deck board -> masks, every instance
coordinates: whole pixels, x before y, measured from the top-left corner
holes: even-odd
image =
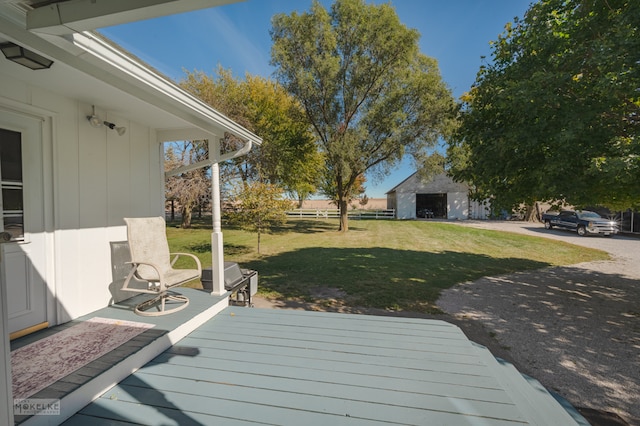
[[[475,394],[481,389],[486,393],[500,386],[493,377],[487,376],[459,374],[459,372],[449,373],[434,370],[432,365],[424,364],[422,368],[403,365],[386,365],[381,362],[377,363],[368,363],[358,362],[345,355],[342,359],[312,358],[308,357],[292,356],[289,352],[281,354],[270,354],[258,352],[249,352],[214,348],[206,349],[200,348],[198,360],[175,356],[180,354],[184,346],[178,345],[165,352],[153,361],[187,365],[204,363],[203,358],[209,358],[213,360],[224,360],[223,365],[227,371],[247,372],[253,369],[294,368],[303,368],[320,371],[329,371],[341,374],[354,374],[367,375],[385,380],[389,383],[396,379],[402,379],[413,380],[425,383],[438,383],[442,385],[452,384]]]
[[[65,425],[76,425],[93,418],[145,424],[244,424],[339,425],[373,424],[512,425],[541,424],[536,417],[536,410],[545,410],[545,420],[554,419],[556,424],[576,424],[546,391],[532,387],[519,374],[501,366],[486,349],[468,340],[458,327],[441,321],[404,318],[228,307],[189,335],[108,391],[69,420]],[[536,407],[526,406],[529,399],[536,400]]]
[[[456,412],[470,416],[492,417],[499,411],[500,417],[512,420],[522,420],[510,399],[500,403],[478,400],[479,395],[466,398],[438,395],[438,390],[435,385],[431,391],[415,382],[405,381],[405,386],[388,386],[382,381],[370,380],[365,376],[352,375],[344,377],[337,374],[309,374],[299,371],[293,371],[284,376],[279,376],[276,372],[265,371],[260,374],[206,370],[202,368],[170,365],[157,365],[158,369],[151,370],[137,377],[156,389],[201,393],[205,392],[209,397],[233,400],[241,402],[247,398],[255,404],[274,405],[294,397],[297,408],[313,411],[321,400],[323,408],[339,406],[345,401],[349,401],[352,416],[362,417],[376,407],[386,406],[386,412],[381,420],[388,421],[411,414],[411,418],[419,418],[427,411],[455,413]],[[121,382],[128,385],[128,380]]]

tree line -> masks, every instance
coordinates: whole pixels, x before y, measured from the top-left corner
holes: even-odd
[[[365,194],[366,176],[384,176],[408,154],[425,176],[444,170],[457,180],[469,183],[474,199],[491,199],[493,207],[508,210],[520,205],[533,206],[536,201],[556,201],[580,206],[597,205],[613,208],[637,207],[640,199],[640,150],[638,142],[638,114],[640,106],[640,39],[639,34],[640,2],[625,0],[542,0],[532,3],[524,17],[506,25],[503,34],[492,43],[492,55],[479,70],[474,85],[456,102],[439,72],[437,61],[419,52],[419,32],[402,24],[391,4],[372,5],[362,0],[336,0],[328,10],[315,0],[307,12],[272,16],[271,64],[276,68],[273,79],[246,74],[242,80],[222,67],[213,75],[189,71],[180,85],[265,140],[246,156],[221,164],[222,185],[231,205],[239,206],[259,193],[275,202],[284,194],[300,202],[315,193],[333,199],[341,211],[339,229],[348,231],[348,202]],[[170,180],[166,192],[181,199],[180,204],[187,214],[199,197],[182,195],[208,181],[206,168]],[[204,141],[188,141],[182,151],[166,149],[166,161],[169,166],[208,155]],[[233,150],[240,142],[227,134],[221,142],[223,150]],[[446,157],[433,149],[442,141],[447,141]]]

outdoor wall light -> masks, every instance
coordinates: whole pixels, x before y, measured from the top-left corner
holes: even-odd
[[[53,63],[53,61],[46,58],[21,46],[18,45],[11,42],[7,42],[0,44],[0,48],[7,59],[34,70],[50,68]]]
[[[95,106],[93,106],[92,115],[86,116],[91,126],[97,128],[104,126],[108,127],[110,129],[115,130],[118,134],[120,136],[124,135],[126,131],[126,127],[122,127],[116,126],[113,122],[104,121],[97,116],[95,112]]]

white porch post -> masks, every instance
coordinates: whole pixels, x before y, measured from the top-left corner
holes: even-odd
[[[211,166],[212,194],[211,202],[212,204],[212,213],[213,231],[211,236],[212,258],[212,295],[220,295],[225,292],[224,283],[224,269],[223,238],[221,224],[221,203],[220,196],[219,167],[218,162],[220,155],[220,146],[217,138],[209,138],[209,159],[215,159]]]

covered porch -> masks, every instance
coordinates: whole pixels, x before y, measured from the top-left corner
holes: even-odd
[[[104,369],[85,383],[77,384],[79,371],[67,377],[35,396],[61,398],[59,416],[38,415],[15,420],[22,424],[106,425],[133,424],[193,425],[224,424],[378,424],[509,425],[588,424],[571,409],[567,410],[535,380],[525,378],[511,365],[496,359],[487,349],[467,339],[457,326],[436,320],[251,308],[229,306],[226,297],[216,298],[193,289],[180,289],[189,294],[193,305],[183,312],[159,318],[137,317],[127,305],[115,305],[79,319],[83,321],[96,316],[143,322],[153,322],[156,326],[117,350],[97,360],[92,368]]]

